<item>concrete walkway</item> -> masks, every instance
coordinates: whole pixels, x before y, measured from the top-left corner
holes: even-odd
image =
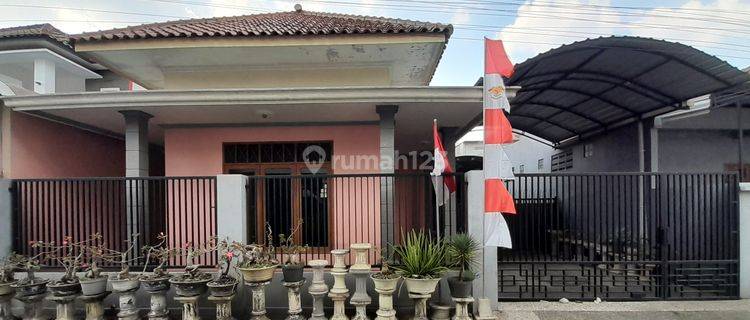
[[[665,301],[643,302],[603,302],[599,303],[587,302],[582,303],[572,302],[567,303],[553,302],[536,302],[500,303],[500,310],[498,314],[498,319],[505,320],[556,320],[560,319],[581,320],[625,320],[638,319],[661,320],[745,320],[750,319],[750,300],[732,300],[730,301]]]

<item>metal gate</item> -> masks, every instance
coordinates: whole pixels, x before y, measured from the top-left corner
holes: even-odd
[[[728,173],[625,173],[555,174],[521,174],[507,186],[516,200],[517,216],[506,216],[514,245],[512,250],[500,249],[498,253],[499,300],[556,300],[564,297],[573,300],[592,300],[598,297],[607,300],[706,299],[738,299],[738,211],[738,175]]]

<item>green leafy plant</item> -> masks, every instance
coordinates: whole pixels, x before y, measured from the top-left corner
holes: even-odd
[[[446,247],[446,243],[442,241],[434,240],[430,234],[426,234],[421,231],[412,230],[405,235],[402,233],[403,244],[400,246],[394,246],[393,250],[398,260],[399,264],[392,267],[405,277],[417,279],[429,279],[438,278],[448,269],[445,263],[447,256]]]
[[[447,253],[449,264],[453,267],[459,268],[459,274],[458,278],[464,281],[473,281],[477,275],[472,271],[477,263],[478,252],[481,248],[480,244],[476,239],[465,233],[459,233],[452,237],[447,247]]]

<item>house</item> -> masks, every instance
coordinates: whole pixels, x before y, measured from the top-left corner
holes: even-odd
[[[413,227],[439,230],[444,235],[467,229],[469,209],[477,213],[478,196],[484,195],[477,171],[459,175],[455,199],[435,205],[425,153],[432,150],[432,123],[437,119],[450,156],[456,141],[482,122],[482,86],[435,87],[429,85],[454,28],[445,24],[305,11],[298,7],[295,11],[157,23],[65,36],[37,26],[2,32],[1,42],[31,42],[66,59],[53,63],[52,53],[24,63],[35,66],[31,75],[22,76],[0,67],[4,82],[2,136],[3,173],[10,190],[5,196],[10,223],[4,226],[0,243],[26,253],[28,240],[53,240],[69,233],[78,238],[104,229],[108,244],[116,246],[132,233],[138,233],[137,245],[149,243],[157,232],[166,231],[172,245],[206,241],[215,234],[247,242],[262,240],[267,224],[276,236],[304,220],[299,242],[311,245],[305,258],[329,258],[329,250],[364,241],[383,248],[399,241],[398,231]],[[646,172],[651,161],[642,150],[650,150],[651,123],[690,109],[686,101],[710,94],[723,96],[747,83],[749,75],[708,54],[682,44],[636,37],[610,37],[582,41],[551,50],[516,66],[505,93],[513,103],[509,117],[514,128],[569,152],[550,155],[549,173],[519,175],[510,185],[520,214],[508,218],[515,249],[497,259],[498,276],[483,277],[488,283],[499,280],[499,290],[488,289],[483,293],[513,300],[610,297],[615,299],[728,298],[738,297],[737,216],[738,181],[733,173],[694,174],[715,183],[698,184],[684,175]],[[57,79],[71,63],[79,65],[78,91],[70,91]],[[704,207],[668,200],[704,195]],[[584,146],[594,141],[609,141],[612,150]],[[200,263],[214,264],[217,257],[205,257]],[[12,47],[0,53],[13,55]]]

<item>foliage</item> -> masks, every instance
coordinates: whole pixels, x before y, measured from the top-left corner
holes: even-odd
[[[149,278],[160,278],[169,276],[168,270],[165,267],[170,259],[178,254],[181,248],[171,248],[167,246],[168,237],[161,231],[158,236],[159,242],[155,245],[146,245],[141,248],[142,253],[146,256],[146,259],[142,277]],[[149,265],[151,261],[155,261],[159,264],[154,268],[151,276],[146,276],[146,269]]]
[[[291,230],[288,236],[281,234],[279,236],[280,246],[282,253],[286,256],[285,265],[301,265],[300,259],[299,255],[306,250],[307,246],[297,245],[294,241],[295,236],[300,232],[300,229],[304,221],[299,220],[295,227]]]
[[[219,252],[219,256],[220,262],[218,268],[219,272],[217,280],[227,279],[231,277],[228,276],[229,269],[231,265],[234,256],[234,252],[230,249],[230,245],[227,239],[220,241],[217,247],[217,251]]]
[[[14,273],[22,267],[25,261],[24,257],[15,253],[12,253],[3,259],[2,265],[0,268],[0,283],[11,283],[15,281]]]
[[[130,236],[130,238],[125,240],[126,248],[124,251],[119,251],[103,247],[93,248],[97,255],[100,255],[101,260],[113,263],[119,263],[121,269],[117,276],[117,280],[122,280],[131,279],[130,271],[129,267],[131,263],[140,259],[141,257],[136,255],[135,249],[136,241],[135,241],[140,234],[135,233]],[[93,277],[95,272],[89,269],[89,272]],[[97,261],[94,259],[92,263],[93,264]]]
[[[266,223],[266,227],[265,236],[266,240],[265,244],[245,244],[234,241],[229,245],[229,250],[233,252],[233,256],[238,258],[237,266],[241,268],[264,268],[274,266],[278,264],[274,256],[273,236],[270,224]]]
[[[195,263],[195,258],[208,254],[217,250],[216,239],[217,238],[213,237],[207,242],[202,244],[195,244],[192,242],[186,242],[178,253],[185,257],[187,262],[184,270],[184,274],[178,277],[178,279],[185,280],[201,280],[210,278],[210,275],[205,274],[199,269],[200,265]]]
[[[83,260],[88,251],[88,247],[101,239],[101,235],[96,233],[84,240],[78,241],[74,241],[71,236],[65,236],[59,244],[53,241],[49,242],[39,241],[34,241],[31,247],[42,251],[42,255],[45,259],[57,261],[65,270],[64,274],[58,281],[58,283],[75,283],[79,280],[76,273],[83,265]]]
[[[447,256],[451,266],[460,268],[459,275],[459,279],[466,281],[473,281],[476,275],[471,271],[477,264],[478,251],[482,248],[479,242],[469,235],[465,233],[459,233],[452,237],[447,247]]]
[[[392,256],[388,257],[386,253],[381,249],[377,249],[380,251],[382,264],[380,271],[373,274],[373,277],[377,279],[393,279],[399,277],[395,270],[391,266]]]
[[[394,252],[400,264],[393,267],[395,269],[405,277],[417,279],[428,279],[439,278],[447,269],[445,263],[447,255],[446,252],[446,245],[444,241],[433,240],[432,236],[421,231],[412,230],[404,236],[402,231],[402,245],[393,247]]]

